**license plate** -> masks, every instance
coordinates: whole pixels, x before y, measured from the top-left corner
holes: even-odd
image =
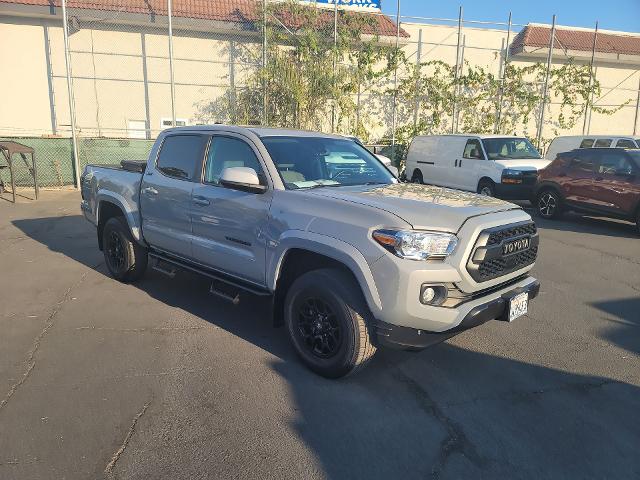
[[[519,317],[527,313],[528,305],[528,292],[524,292],[517,295],[510,299],[509,306],[509,322],[513,321]]]

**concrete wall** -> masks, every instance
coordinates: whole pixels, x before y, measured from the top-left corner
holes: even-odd
[[[77,122],[81,135],[116,137],[155,137],[162,127],[161,119],[171,117],[168,39],[162,19],[152,26],[111,25],[102,19],[93,23],[84,24],[70,36],[71,58]],[[5,68],[0,83],[3,99],[0,105],[0,135],[69,135],[69,115],[61,18],[5,16],[0,16],[0,61]],[[224,34],[200,31],[192,25],[182,30],[179,23],[174,42],[176,96],[176,117],[193,124],[202,118],[202,107],[226,93],[230,84],[239,89],[260,58],[259,39],[240,33]],[[597,75],[604,89],[596,104],[606,106],[630,102],[612,117],[593,113],[588,124],[590,133],[633,134],[638,84],[640,80],[640,65],[618,64],[598,64]],[[457,30],[455,26],[402,23],[402,27],[411,35],[403,47],[409,59],[416,60],[420,29],[422,33],[421,61],[438,59],[453,64],[456,56]],[[498,75],[506,41],[505,30],[464,27],[463,58],[472,64],[485,66]],[[365,91],[362,96],[363,122],[369,122],[370,138],[375,139],[388,133],[391,122],[390,98],[379,94],[371,95]],[[553,119],[557,114],[557,105],[552,105],[546,119]],[[514,59],[514,63],[527,64],[540,58]],[[553,126],[545,128],[544,137],[554,137]],[[582,133],[582,121],[572,131],[559,133]],[[527,133],[535,132],[535,124],[526,126]],[[226,120],[209,115],[207,121]],[[560,55],[556,55],[555,62],[567,61]],[[208,23],[203,21],[199,26],[203,31]]]

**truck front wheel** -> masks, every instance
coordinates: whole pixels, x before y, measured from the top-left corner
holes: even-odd
[[[309,368],[320,375],[329,378],[338,378],[352,373],[366,365],[376,352],[376,348],[372,341],[371,315],[359,287],[350,275],[337,269],[321,269],[308,272],[297,278],[288,290],[285,301],[285,321],[290,339],[298,355]]]
[[[108,220],[105,225],[103,231],[103,251],[106,265],[109,271],[114,278],[122,282],[131,282],[140,278],[144,273],[146,269],[148,258],[146,249],[138,244],[133,238],[127,224],[122,217],[113,217]]]

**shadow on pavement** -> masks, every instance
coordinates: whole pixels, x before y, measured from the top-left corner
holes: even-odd
[[[446,342],[419,354],[382,349],[369,367],[355,376],[332,382],[309,373],[296,359],[282,329],[273,329],[269,320],[267,301],[257,299],[234,307],[208,296],[206,280],[187,274],[173,282],[151,271],[136,287],[157,300],[182,309],[269,352],[278,358],[271,366],[287,383],[295,414],[292,429],[318,460],[323,475],[329,478],[569,478],[637,478],[640,473],[640,458],[637,454],[640,437],[640,387],[600,377],[576,374],[465,349]],[[97,248],[94,229],[80,216],[14,220],[15,227],[52,250],[93,268],[103,259]],[[604,311],[630,323],[639,306],[636,299],[595,305]],[[171,462],[171,451],[167,451],[162,461]]]
[[[639,238],[635,224],[619,220],[600,217],[583,216],[575,213],[567,213],[557,220],[547,220],[529,211],[538,226],[545,229],[599,235],[611,237],[630,238]]]
[[[640,296],[631,298],[595,302],[591,305],[609,315],[605,318],[611,325],[599,332],[602,337],[622,348],[632,353],[640,354]]]

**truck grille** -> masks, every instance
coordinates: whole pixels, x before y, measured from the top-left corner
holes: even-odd
[[[521,269],[533,264],[537,257],[539,239],[536,226],[533,222],[524,222],[518,224],[487,229],[483,230],[479,236],[472,254],[467,263],[467,270],[475,281],[479,283],[494,279]],[[517,242],[520,249],[516,251],[507,248],[511,242]]]

